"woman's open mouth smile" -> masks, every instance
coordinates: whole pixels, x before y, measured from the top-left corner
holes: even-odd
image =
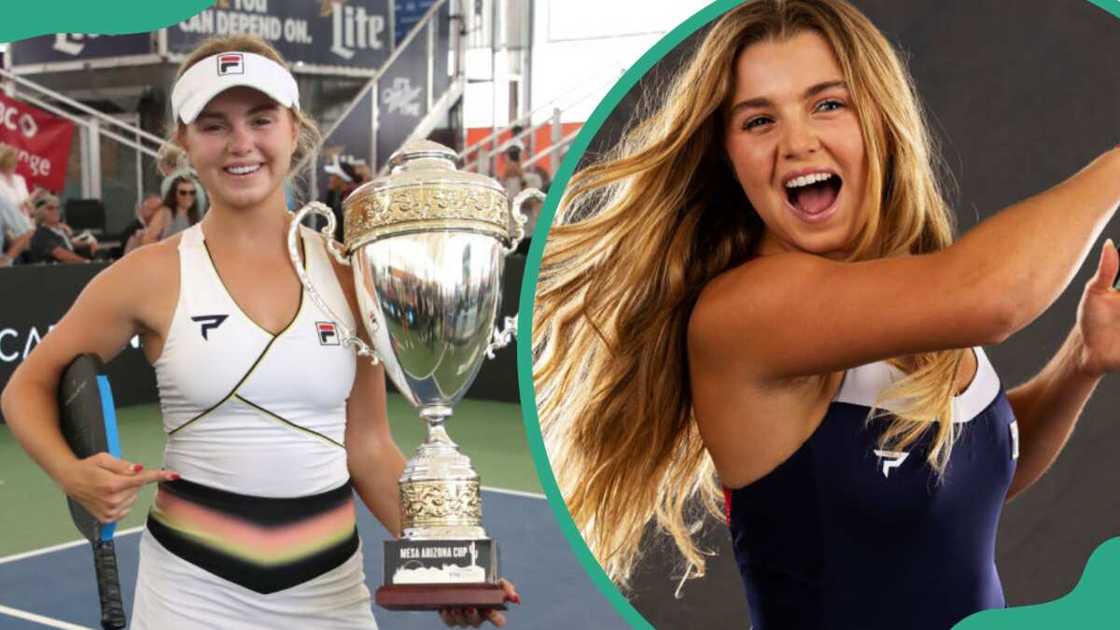
[[[826,171],[817,171],[786,178],[784,184],[787,206],[793,214],[803,221],[810,223],[818,223],[826,220],[835,213],[839,196],[843,183],[839,175]]]

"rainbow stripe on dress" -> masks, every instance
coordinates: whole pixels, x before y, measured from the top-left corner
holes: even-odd
[[[175,555],[220,577],[260,593],[270,593],[297,585],[333,569],[349,558],[358,548],[355,510],[350,482],[322,494],[295,498],[268,498],[236,494],[180,479],[176,481],[161,483],[148,519],[148,528],[156,540]]]

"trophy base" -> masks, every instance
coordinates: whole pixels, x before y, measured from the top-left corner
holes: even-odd
[[[375,600],[378,605],[391,610],[429,610],[458,607],[488,609],[505,609],[504,591],[499,584],[499,564],[497,543],[490,539],[476,539],[390,540],[384,542],[384,585],[377,590]]]
[[[390,610],[406,611],[437,610],[447,608],[468,608],[506,610],[504,590],[499,584],[431,584],[389,585],[378,587],[375,596],[375,601],[380,607]]]

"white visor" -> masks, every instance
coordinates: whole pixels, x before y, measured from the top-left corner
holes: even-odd
[[[192,123],[208,103],[221,92],[234,87],[243,86],[255,89],[265,94],[282,106],[299,109],[299,97],[297,84],[293,76],[286,68],[266,57],[248,52],[223,52],[203,59],[193,65],[178,79],[171,93],[172,108],[175,118],[186,124]]]
[[[336,176],[347,182],[353,182],[352,178],[343,170],[339,164],[335,163],[325,165],[324,170],[327,174]]]

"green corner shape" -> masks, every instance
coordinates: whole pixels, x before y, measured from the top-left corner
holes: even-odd
[[[187,19],[214,4],[215,0],[58,0],[41,4],[34,2],[12,2],[5,9],[5,17],[0,22],[0,42],[11,42],[41,35],[59,33],[73,33],[114,35],[152,31]]]
[[[1120,19],[1120,0],[1088,0],[1090,3],[1095,5],[1114,16]]]
[[[1112,538],[1100,545],[1091,555],[1080,580],[1069,594],[1047,603],[1004,609],[988,610],[973,614],[955,626],[953,630],[1049,630],[1057,628],[1076,628],[1082,630],[1113,628],[1120,626],[1120,600],[1117,596],[1117,578],[1120,574],[1120,538]]]
[[[527,258],[519,302],[517,357],[520,398],[527,438],[541,484],[560,527],[574,554],[596,587],[631,627],[653,630],[651,626],[619,591],[608,577],[585,544],[568,511],[549,463],[540,428],[532,377],[532,326],[534,298],[546,236],[556,214],[559,202],[576,166],[609,115],[646,72],[686,38],[744,0],[716,0],[683,22],[660,40],[623,74],[593,112],[575,139],[556,173],[541,214]],[[1112,592],[1120,579],[1120,538],[1114,538],[1102,544],[1090,557],[1081,581],[1069,595],[1045,604],[980,612],[959,623],[953,630],[1026,630],[1076,627],[1085,629],[1115,627],[1120,616],[1120,599]],[[1120,0],[1087,0],[1115,17],[1120,18]]]

